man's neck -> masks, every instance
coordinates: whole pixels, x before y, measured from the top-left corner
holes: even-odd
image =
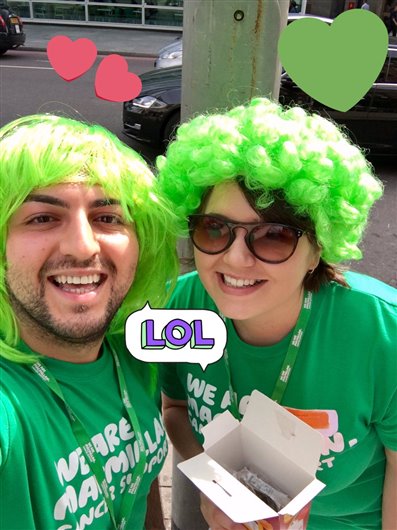
[[[72,363],[80,364],[93,362],[98,359],[103,339],[103,337],[94,341],[81,344],[76,344],[71,342],[67,342],[54,337],[44,336],[39,337],[34,333],[27,333],[21,332],[21,339],[28,345],[30,349],[39,354],[44,356]]]

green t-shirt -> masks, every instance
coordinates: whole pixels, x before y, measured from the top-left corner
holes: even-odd
[[[83,454],[74,436],[63,404],[41,380],[27,366],[0,359],[1,400],[0,405],[1,416],[0,525],[1,530],[109,530],[113,528],[106,504]],[[93,363],[75,364],[47,358],[43,361],[56,378],[61,387],[67,402],[83,423],[100,457],[114,502],[117,521],[122,496],[131,479],[138,451],[137,442],[121,399],[113,359],[105,341],[100,358]],[[146,370],[126,351],[122,337],[116,344],[132,404],[136,411],[146,446],[147,460],[145,471],[126,530],[143,530],[146,511],[146,500],[151,483],[160,471],[167,453],[167,442],[158,407],[158,397],[151,396],[139,374]]]
[[[381,501],[385,464],[384,447],[397,451],[397,305],[396,290],[372,278],[349,272],[347,278],[351,290],[332,282],[313,296],[312,313],[281,405],[292,408],[294,413],[320,431],[325,438],[317,476],[327,487],[313,501],[309,526],[309,530],[370,529],[381,529]],[[202,443],[201,427],[228,408],[230,403],[227,374],[223,358],[203,370],[198,364],[164,364],[161,368],[162,384],[164,393],[173,399],[187,399],[190,422],[197,439]],[[255,388],[267,395],[271,395],[286,353],[292,332],[277,344],[267,347],[252,346],[242,341],[237,334],[232,322],[227,321],[228,341],[227,346],[234,390],[237,394],[240,412],[244,413],[251,393]],[[216,307],[203,287],[197,274],[193,272],[181,277],[170,303],[171,308],[208,309],[216,311]]]

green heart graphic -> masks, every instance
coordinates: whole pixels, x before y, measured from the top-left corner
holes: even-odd
[[[282,64],[290,77],[304,92],[325,105],[340,111],[347,111],[357,103],[369,89],[382,68],[387,53],[388,37],[386,26],[379,17],[370,11],[353,9],[340,14],[330,26],[326,23],[314,18],[306,18],[292,23],[281,32],[278,49]]]

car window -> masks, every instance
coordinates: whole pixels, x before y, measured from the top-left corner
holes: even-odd
[[[380,73],[376,80],[377,83],[390,83],[397,84],[397,57],[392,57],[388,55]]]

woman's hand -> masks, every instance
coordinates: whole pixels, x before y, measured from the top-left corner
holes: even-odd
[[[246,528],[243,524],[235,523],[223,512],[207,497],[203,494],[200,494],[201,500],[201,510],[205,519],[209,526],[211,530],[246,530]]]

